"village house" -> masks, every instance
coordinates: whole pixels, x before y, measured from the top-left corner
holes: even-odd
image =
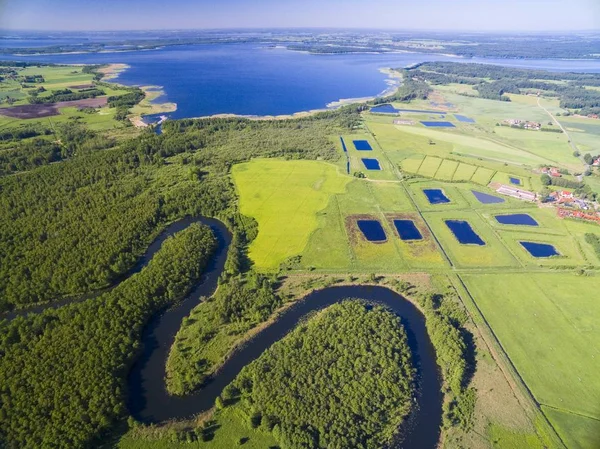
[[[518,119],[508,119],[503,121],[503,123],[508,125],[512,127],[517,127],[532,130],[540,130],[542,125],[541,124],[541,123],[529,121]]]
[[[550,176],[555,177],[560,177],[562,176],[558,168],[554,167],[543,167],[541,170],[542,173],[547,174]]]

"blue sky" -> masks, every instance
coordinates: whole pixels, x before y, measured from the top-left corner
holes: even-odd
[[[221,0],[0,0],[0,29],[82,30],[185,29],[251,27],[332,27],[441,30],[476,30],[499,31],[581,30],[600,29],[600,0]]]

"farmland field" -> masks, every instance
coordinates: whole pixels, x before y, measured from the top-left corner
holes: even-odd
[[[597,277],[583,277],[568,273],[541,273],[537,274],[503,274],[465,275],[464,279],[473,297],[513,362],[535,397],[541,404],[563,413],[548,413],[549,420],[556,421],[560,430],[569,435],[568,439],[579,443],[573,447],[592,447],[584,442],[592,442],[591,428],[597,428],[600,420],[600,378],[596,375],[600,370],[600,338],[596,328],[600,318],[600,308],[597,303]],[[573,423],[573,428],[566,423]]]
[[[259,269],[275,269],[287,258],[299,254],[304,249],[310,235],[317,227],[317,213],[326,207],[332,194],[341,193],[350,179],[342,175],[335,166],[312,161],[286,161],[261,159],[235,166],[232,175],[240,196],[240,208],[242,213],[252,217],[258,221],[259,233],[257,239],[250,244],[249,255]]]

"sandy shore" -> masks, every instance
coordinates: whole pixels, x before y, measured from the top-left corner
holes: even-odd
[[[104,75],[102,81],[107,81],[112,80],[118,77],[120,73],[131,67],[127,64],[117,63],[113,64],[109,64],[97,70]]]

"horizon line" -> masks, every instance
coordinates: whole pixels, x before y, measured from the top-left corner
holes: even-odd
[[[329,27],[323,26],[319,27],[311,26],[276,27],[270,26],[266,27],[256,26],[247,26],[243,27],[227,27],[205,28],[159,28],[137,29],[93,29],[69,30],[45,28],[0,28],[0,32],[50,32],[73,33],[103,33],[126,32],[160,32],[195,31],[219,31],[250,30],[254,31],[261,30],[352,30],[375,31],[404,32],[458,33],[502,34],[536,34],[559,33],[575,34],[600,33],[600,28],[582,29],[558,29],[536,30],[504,30],[496,29],[492,30],[472,29],[450,29],[394,28],[354,27],[350,26],[346,27],[339,27],[333,26]]]

